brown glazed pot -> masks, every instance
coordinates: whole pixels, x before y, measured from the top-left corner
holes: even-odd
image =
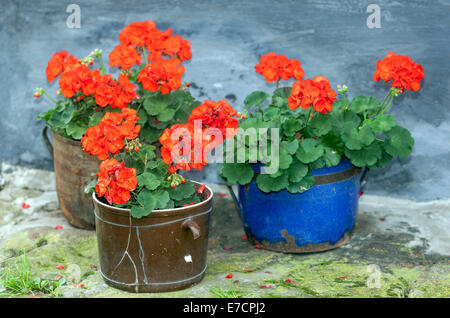
[[[96,157],[83,152],[82,146],[80,141],[69,139],[52,132],[53,145],[50,144],[47,136],[45,127],[43,132],[45,141],[53,156],[57,194],[60,207],[69,223],[76,227],[89,230],[95,229],[95,225],[94,206],[90,195],[84,192],[85,186],[90,183],[94,177],[90,174],[99,172],[100,161]]]
[[[140,219],[133,218],[129,209],[117,208],[99,201],[95,193],[92,195],[95,207],[96,227],[101,273],[106,283],[113,287],[131,292],[167,292],[186,288],[198,282],[203,278],[206,268],[206,262],[210,213],[212,209],[213,191],[207,186],[204,191],[207,199],[195,205],[179,208],[160,210],[155,210],[149,215]],[[197,189],[201,185],[193,181]]]

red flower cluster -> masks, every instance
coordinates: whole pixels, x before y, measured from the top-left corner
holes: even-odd
[[[112,51],[109,56],[110,61],[109,62],[110,67],[119,66],[123,69],[127,70],[131,68],[132,66],[141,64],[142,56],[139,55],[136,50],[132,45],[119,44]]]
[[[104,196],[109,204],[123,204],[129,201],[130,197],[131,197],[130,192],[136,189],[137,185],[136,170],[133,168],[124,167],[125,163],[119,163],[116,159],[112,158],[107,160],[102,161],[100,165],[100,172],[96,174],[98,178],[98,181],[95,187],[98,196],[100,197]]]
[[[172,29],[161,31],[156,28],[155,22],[150,20],[142,22],[140,21],[129,24],[121,31],[119,35],[120,44],[110,53],[110,66],[119,66],[124,69],[128,69],[137,64],[140,64],[141,57],[140,53],[143,46],[150,52],[147,60],[156,60],[162,56],[177,57],[180,61],[189,60],[192,56],[192,54],[189,41],[185,40],[179,35],[172,35],[173,31]]]
[[[120,74],[117,81],[114,81],[109,74],[102,76],[98,70],[94,70],[93,73],[96,86],[94,97],[97,105],[105,108],[108,104],[113,108],[125,108],[133,99],[137,97],[136,90],[135,92],[136,86],[129,81],[127,75]]]
[[[239,113],[229,105],[225,99],[217,102],[207,100],[202,104],[192,110],[188,120],[193,125],[195,120],[201,120],[203,127],[217,128],[221,131],[222,135],[231,138],[236,134],[238,127],[239,120],[237,118],[233,118]],[[229,130],[234,134],[227,136],[227,128],[231,128],[235,130]]]
[[[92,74],[88,66],[81,63],[78,59],[71,55],[69,57],[67,51],[61,51],[56,53],[55,53],[49,61],[46,70],[47,79],[50,83],[57,77],[62,74],[59,80],[59,84],[62,92],[65,97],[69,98],[73,97],[75,93],[81,90],[84,94],[88,95],[95,92],[95,85]]]
[[[207,101],[193,110],[186,124],[177,124],[165,130],[159,139],[161,146],[161,154],[163,159],[166,164],[170,164],[175,163],[176,169],[187,170],[196,169],[201,170],[208,162],[206,157],[210,150],[222,143],[225,138],[232,138],[237,132],[239,120],[235,118],[238,114],[224,99],[218,102]],[[219,129],[222,138],[217,138],[214,132],[209,129]],[[228,136],[226,133],[226,128],[232,128]],[[198,126],[196,120],[201,120],[201,126]],[[199,139],[202,145],[196,145]],[[184,147],[188,153],[183,153]],[[177,138],[172,135],[176,134]]]
[[[289,97],[289,101],[288,105],[290,109],[296,109],[300,106],[305,109],[311,106],[319,113],[325,113],[332,110],[332,105],[336,98],[337,94],[330,86],[328,79],[322,76],[317,76],[312,79],[308,79],[295,82],[291,90],[291,94]]]
[[[85,135],[81,140],[84,151],[92,155],[96,155],[100,161],[108,158],[110,153],[115,154],[124,147],[124,139],[130,140],[137,137],[141,127],[136,124],[139,118],[135,109],[123,108],[121,113],[117,113],[109,112],[104,115],[99,125],[93,126],[88,128]]]
[[[409,90],[418,91],[421,86],[420,82],[424,76],[424,71],[422,66],[416,63],[409,57],[401,55],[397,55],[393,52],[389,52],[383,60],[379,60],[377,63],[376,71],[373,77],[374,81],[380,81],[381,78],[387,83],[392,79],[391,86],[401,89],[402,91]]]
[[[111,75],[102,76],[98,69],[91,71],[88,66],[82,63],[72,55],[67,57],[68,53],[65,51],[54,53],[47,66],[46,72],[47,78],[50,82],[60,75],[59,84],[62,94],[67,98],[72,98],[76,93],[80,91],[85,95],[89,95],[93,94],[97,104],[102,107],[109,105],[113,108],[124,108],[137,96],[135,91],[136,86],[129,81],[127,75],[120,75],[117,81],[113,80]],[[82,95],[78,97],[78,102],[85,97]]]
[[[180,64],[180,60],[176,59],[168,59],[158,58],[153,62],[146,65],[140,72],[138,76],[138,81],[142,84],[143,88],[150,91],[155,92],[160,88],[160,92],[163,94],[166,94],[173,90],[178,89],[181,84],[181,78],[185,71],[184,67]]]
[[[276,55],[273,51],[267,54],[262,56],[258,65],[255,66],[255,71],[260,74],[264,76],[267,82],[279,81],[281,77],[284,80],[289,80],[292,76],[297,80],[301,80],[305,74],[301,66],[300,61],[293,59],[289,59],[285,56],[280,54]]]

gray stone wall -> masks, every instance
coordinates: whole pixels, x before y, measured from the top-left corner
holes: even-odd
[[[301,60],[307,76],[323,75],[329,78],[333,86],[344,84],[350,87],[350,95],[369,94],[382,99],[387,88],[371,80],[378,60],[390,51],[410,56],[424,67],[426,76],[421,90],[398,99],[391,111],[400,124],[410,129],[416,142],[413,153],[410,157],[394,161],[389,167],[371,173],[367,192],[410,198],[416,200],[430,200],[450,197],[450,131],[448,102],[449,98],[450,40],[448,33],[450,26],[450,1],[390,1],[380,0],[375,3],[381,8],[381,28],[367,28],[367,6],[374,1],[273,1],[267,0],[237,1],[204,1],[184,0],[146,1],[142,0],[126,1],[99,0],[95,1],[23,1],[2,0],[0,14],[0,40],[2,47],[0,54],[0,98],[2,105],[0,120],[0,161],[52,169],[52,163],[40,135],[43,123],[33,120],[38,113],[52,106],[44,100],[37,101],[32,97],[35,87],[43,87],[52,93],[57,90],[57,82],[49,86],[45,78],[45,66],[54,52],[64,50],[81,58],[96,48],[102,48],[107,55],[117,43],[120,30],[130,22],[153,19],[161,29],[172,28],[192,43],[193,59],[187,63],[184,79],[191,82],[193,95],[201,99],[221,99],[226,97],[231,104],[241,109],[245,95],[256,89],[269,91],[273,88],[254,72],[254,66],[263,54],[273,51]],[[81,29],[71,29],[66,26],[66,8],[72,2],[81,7]],[[195,178],[213,181],[218,180],[214,167],[210,167]]]

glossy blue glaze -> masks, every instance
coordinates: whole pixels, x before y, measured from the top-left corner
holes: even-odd
[[[329,242],[333,245],[341,239],[345,233],[353,230],[357,215],[360,186],[360,173],[342,181],[321,185],[314,185],[307,191],[301,194],[292,194],[285,190],[277,192],[267,193],[260,191],[253,180],[249,185],[247,190],[245,186],[238,186],[242,218],[246,232],[260,242],[266,241],[271,244],[286,242],[286,234],[282,235],[284,229],[290,238],[294,237],[296,245],[300,247],[310,243],[317,244]],[[323,175],[343,171],[353,167],[347,159],[343,159],[339,165],[329,168],[324,168],[312,171],[312,175]]]

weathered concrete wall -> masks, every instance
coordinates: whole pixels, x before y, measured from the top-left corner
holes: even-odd
[[[395,104],[392,111],[400,123],[411,130],[416,142],[412,156],[394,162],[385,169],[372,172],[367,191],[374,194],[386,194],[420,200],[450,198],[450,173],[449,112],[446,104],[449,99],[450,41],[448,36],[450,1],[376,1],[382,10],[381,29],[368,29],[366,7],[374,1],[279,1],[202,1],[184,0],[148,1],[140,0],[119,2],[110,0],[86,1],[76,0],[81,8],[81,29],[68,29],[66,8],[73,1],[12,1],[2,0],[0,14],[1,43],[0,96],[2,103],[0,126],[1,161],[51,168],[51,161],[40,135],[43,123],[34,121],[35,115],[51,106],[46,101],[33,101],[34,88],[42,86],[52,92],[58,86],[45,84],[45,65],[54,52],[64,49],[81,58],[95,48],[102,48],[108,54],[117,42],[118,33],[128,23],[139,20],[152,19],[162,28],[172,28],[192,43],[193,58],[187,65],[185,79],[194,84],[193,94],[200,98],[220,99],[226,96],[233,105],[240,108],[246,95],[255,89],[272,90],[253,69],[262,54],[273,51],[301,60],[307,76],[326,75],[334,86],[344,83],[349,86],[351,95],[370,94],[383,99],[386,89],[383,85],[372,81],[377,59],[382,59],[388,51],[411,56],[424,67],[426,75],[423,87],[418,93],[409,93]],[[211,181],[218,181],[215,170],[211,167],[201,176]]]

